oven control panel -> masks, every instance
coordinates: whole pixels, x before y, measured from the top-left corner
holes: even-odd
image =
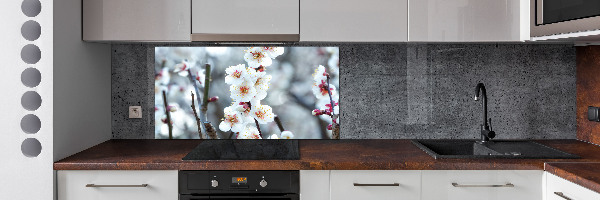
[[[291,194],[299,192],[299,171],[179,171],[179,186],[180,194],[224,194],[237,193],[241,194],[246,193],[289,193]]]

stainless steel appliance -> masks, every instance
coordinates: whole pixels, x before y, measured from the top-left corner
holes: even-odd
[[[596,0],[531,0],[531,36],[536,37],[556,35],[578,33],[600,30],[600,1]]]
[[[299,200],[299,171],[179,171],[179,192],[180,200],[198,200],[213,199],[228,200],[251,199],[288,200]]]

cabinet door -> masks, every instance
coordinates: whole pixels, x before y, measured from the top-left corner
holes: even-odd
[[[99,170],[89,171],[91,170],[70,170],[66,171],[57,171],[57,190],[58,200],[80,200],[84,199],[91,200],[129,200],[133,199],[156,200],[178,200],[178,176],[176,170],[158,170],[154,171],[118,170],[111,171]]]
[[[191,17],[190,10],[190,0],[87,0],[83,0],[83,40],[88,41],[190,41],[191,28],[190,21]]]
[[[225,41],[250,41],[254,40],[275,41],[279,41],[278,37],[288,35],[294,37],[298,40],[299,28],[300,0],[254,0],[250,1],[244,0],[192,0],[192,40],[197,41],[212,41],[216,40]],[[260,38],[262,36],[268,36]]]
[[[421,177],[421,171],[385,171],[381,170],[373,171],[349,171],[333,170],[331,173],[330,187],[331,195],[331,200],[416,200],[420,199]]]
[[[546,181],[545,200],[563,200],[567,199],[578,200],[583,200],[600,199],[600,194],[578,185],[574,183],[561,178],[557,176],[546,172]]]
[[[423,171],[422,177],[422,194],[423,200],[487,200],[510,199],[542,200],[542,179],[543,171],[531,170],[448,170],[441,171],[433,170],[431,171]]]
[[[367,1],[363,0],[301,0],[300,41],[323,41],[346,42],[400,42],[407,41],[408,31],[408,12],[407,8],[408,4],[408,0],[371,0]]]
[[[455,42],[468,41],[518,41],[529,40],[529,25],[530,19],[529,12],[529,2],[525,0],[413,0],[409,2],[409,41]]]
[[[329,189],[330,183],[330,170],[300,170],[300,200],[330,200],[330,193]]]

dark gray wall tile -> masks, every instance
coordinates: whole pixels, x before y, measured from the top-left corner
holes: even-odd
[[[571,45],[495,44],[340,44],[341,85],[344,89],[340,96],[341,107],[342,139],[397,138],[479,138],[479,125],[481,121],[481,103],[473,100],[475,85],[479,82],[485,83],[488,91],[488,117],[493,118],[493,126],[500,139],[572,139],[576,137],[575,108],[576,104],[575,73],[575,50]],[[154,45],[125,44],[113,46],[113,138],[154,138],[154,133],[154,97],[153,93]],[[136,104],[144,106],[144,119],[127,119],[127,106]]]

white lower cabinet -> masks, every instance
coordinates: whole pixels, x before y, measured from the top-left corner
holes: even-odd
[[[134,199],[153,200],[178,200],[178,174],[176,170],[146,170],[142,171],[132,170],[65,170],[57,172],[57,190],[58,200],[130,200]]]
[[[441,171],[433,170],[426,170],[422,172],[422,200],[501,200],[505,199],[524,200],[542,200],[542,181],[543,171],[533,170],[445,170]]]
[[[544,193],[545,197],[545,200],[600,200],[600,194],[571,182],[561,178],[557,176],[546,172],[545,174],[546,178],[546,188]]]
[[[421,171],[385,171],[381,170],[373,171],[368,170],[362,171],[355,171],[333,170],[330,175],[330,184],[331,200],[416,200],[420,199],[421,191]]]
[[[300,200],[330,200],[330,170],[300,170]]]

